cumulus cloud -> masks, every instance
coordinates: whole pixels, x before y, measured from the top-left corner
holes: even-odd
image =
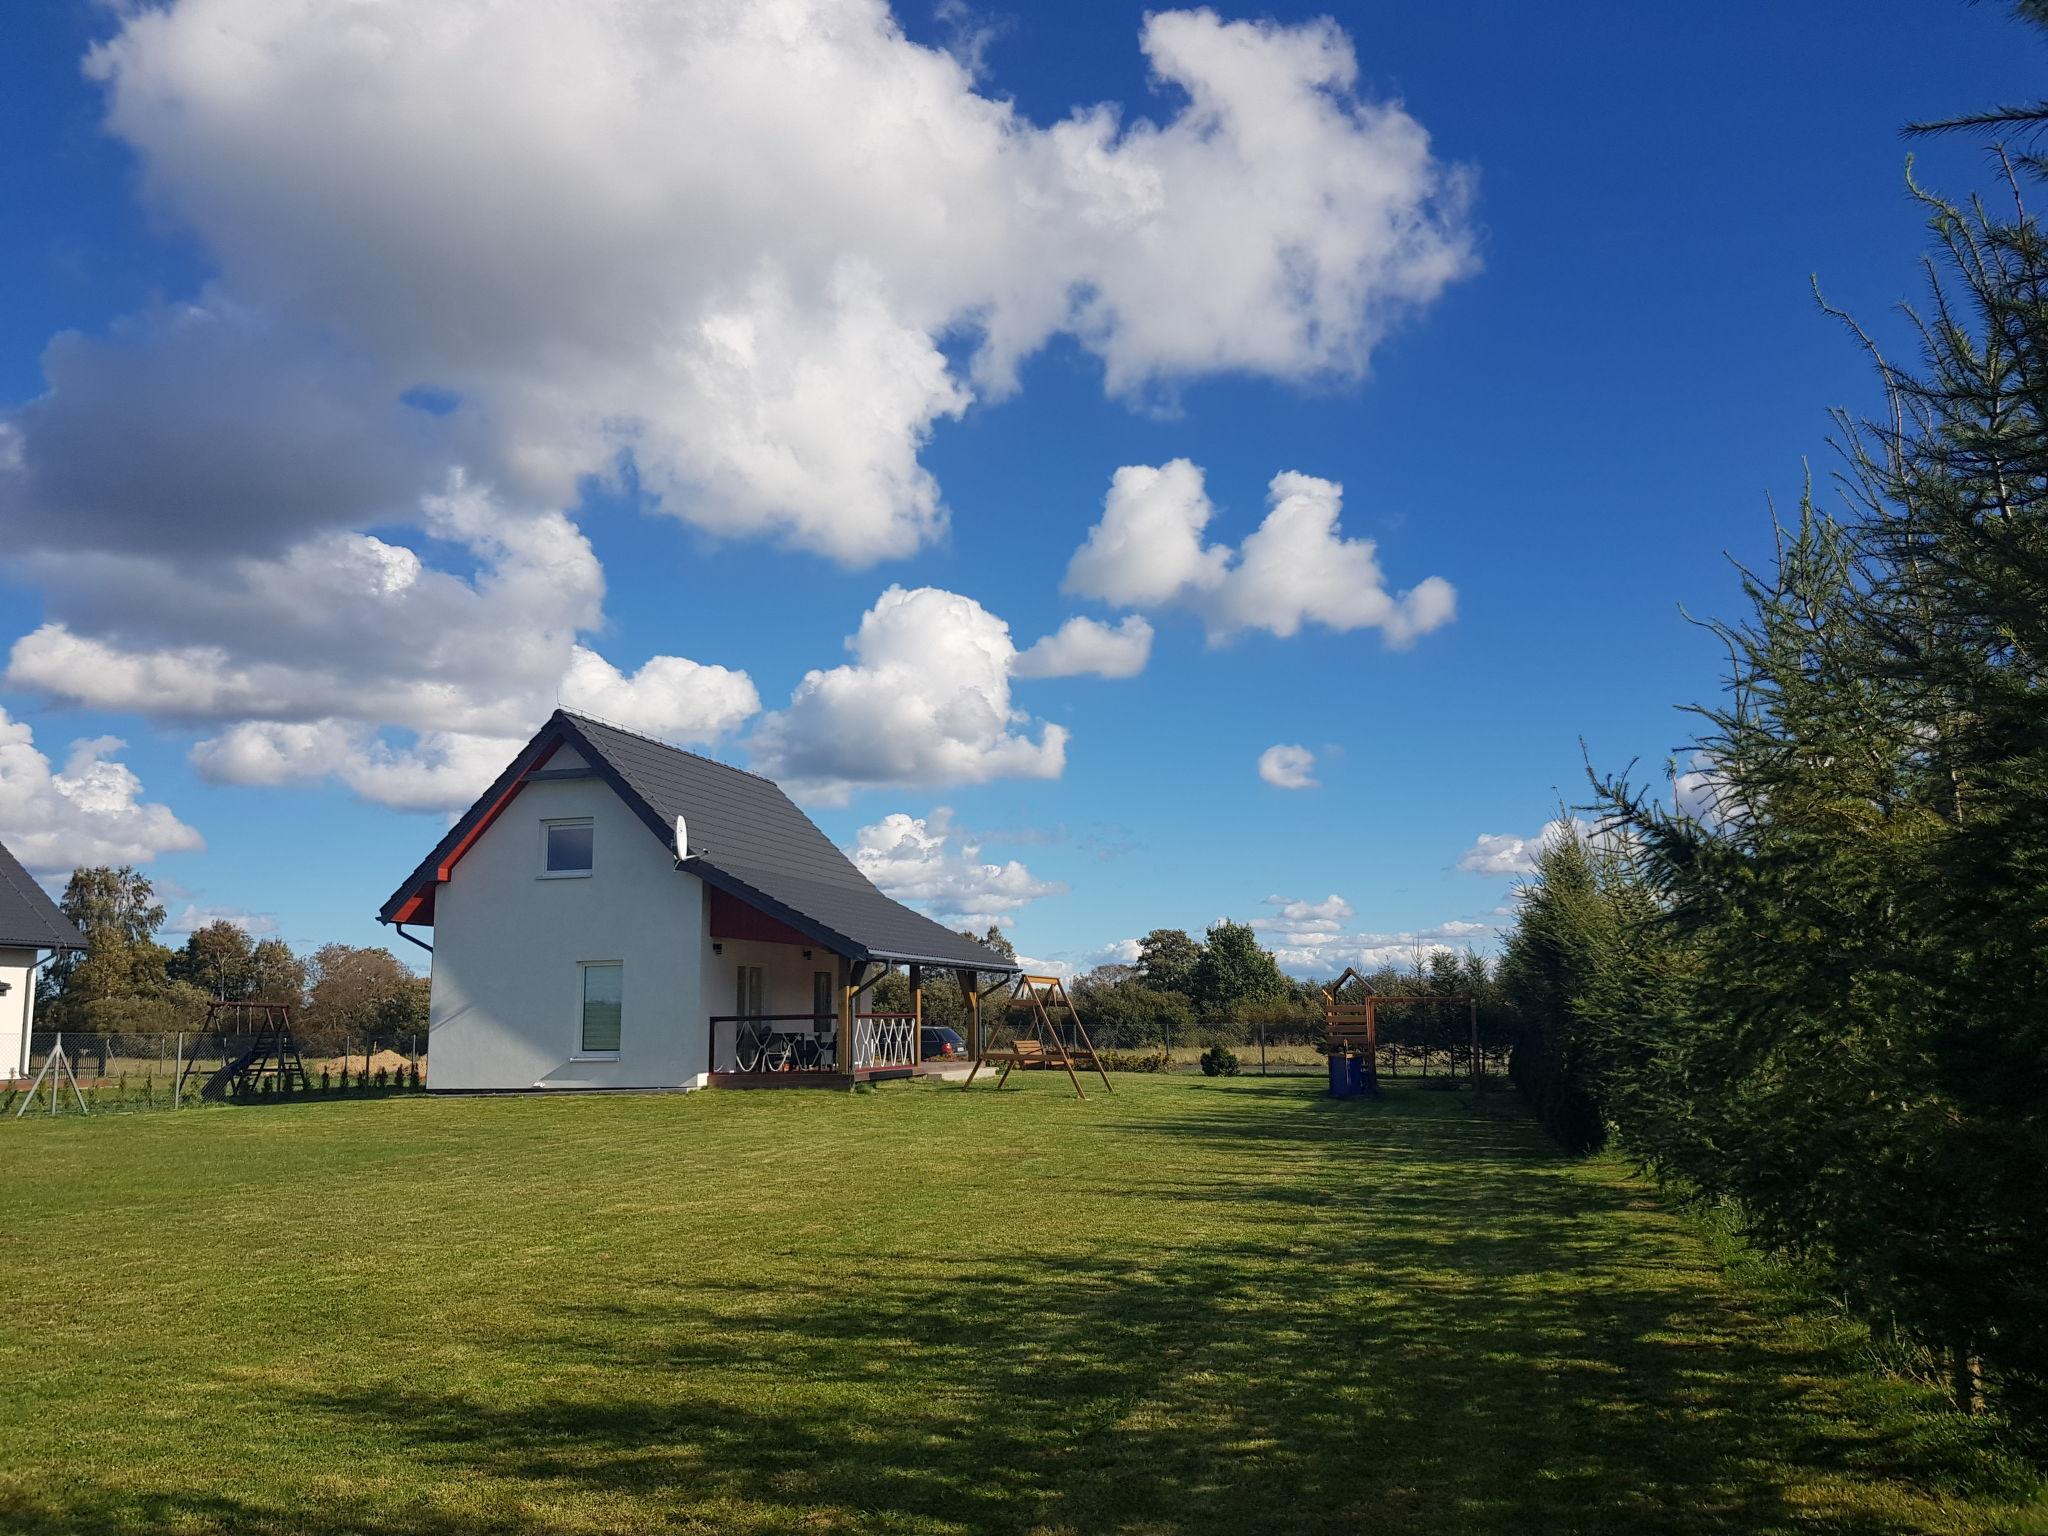
[[[1626,833],[1578,818],[1557,818],[1545,823],[1534,835],[1481,834],[1461,856],[1456,867],[1465,872],[1496,877],[1533,875],[1542,852],[1572,836],[1590,842],[1597,850],[1618,851],[1624,844]]]
[[[1071,559],[1063,589],[1125,608],[1183,607],[1201,616],[1213,644],[1250,629],[1288,638],[1310,623],[1340,632],[1377,628],[1390,646],[1404,646],[1455,618],[1456,592],[1443,578],[1430,576],[1403,593],[1389,592],[1371,539],[1345,539],[1339,527],[1343,490],[1336,482],[1290,471],[1272,477],[1265,520],[1237,548],[1204,542],[1213,511],[1201,469],[1182,458],[1159,467],[1127,465],[1115,472],[1100,520]]]
[[[1001,777],[1057,778],[1064,768],[1067,731],[1056,724],[1041,723],[1033,740],[1028,715],[1012,706],[1010,680],[1016,653],[1007,624],[970,598],[937,589],[889,587],[847,641],[852,663],[805,674],[786,708],[763,717],[748,742],[757,769],[814,798],[841,803],[857,786],[978,783]]]
[[[557,700],[673,740],[710,742],[759,711],[758,695],[745,672],[658,655],[627,676],[576,638],[602,621],[603,574],[585,536],[560,512],[519,512],[458,475],[420,511],[426,531],[469,552],[476,568],[466,576],[432,569],[411,549],[365,534],[329,533],[275,555],[224,560],[201,582],[166,557],[76,554],[30,561],[59,617],[12,646],[7,684],[72,704],[226,725],[193,748],[194,761],[213,782],[272,785],[336,776],[365,798],[402,808],[444,810],[469,803]],[[416,735],[412,745],[394,744],[383,732],[393,727]]]
[[[1316,935],[1337,935],[1354,915],[1353,905],[1335,893],[1318,902],[1271,895],[1263,903],[1272,910],[1254,921],[1254,925],[1264,931],[1279,933],[1298,938]]]
[[[1351,42],[1334,24],[1226,23],[1207,10],[1150,15],[1136,40],[1170,108],[1157,122],[1102,104],[1041,127],[949,53],[909,42],[881,0],[724,0],[681,7],[655,0],[569,6],[453,0],[432,7],[184,0],[130,11],[88,63],[107,93],[109,128],[136,151],[151,204],[198,232],[242,305],[352,346],[390,393],[428,384],[456,399],[468,446],[525,499],[566,505],[581,475],[608,472],[625,454],[668,511],[719,533],[771,533],[854,566],[910,552],[944,525],[943,505],[917,455],[937,422],[1015,386],[1019,362],[1063,332],[1100,357],[1110,392],[1142,397],[1219,370],[1288,379],[1359,375],[1386,330],[1473,267],[1468,177],[1434,158],[1424,129],[1396,103],[1360,98]],[[938,343],[967,338],[966,377],[956,377]]]
[[[169,916],[161,931],[170,936],[187,935],[216,922],[227,922],[241,929],[253,938],[276,936],[279,926],[274,914],[248,912],[238,908],[219,906],[203,906],[188,901],[181,910]]]
[[[1253,925],[1272,948],[1278,963],[1287,970],[1304,976],[1335,975],[1347,966],[1366,972],[1388,966],[1404,968],[1427,964],[1431,954],[1457,953],[1495,937],[1499,930],[1492,924],[1464,919],[1452,920],[1419,930],[1388,932],[1356,932],[1348,927],[1355,914],[1352,904],[1334,893],[1319,902],[1273,895],[1264,900],[1268,911],[1253,919]]]
[[[1084,969],[1107,964],[1136,965],[1141,957],[1142,942],[1134,937],[1114,941],[1084,953],[1082,963]]]
[[[410,520],[419,496],[433,487],[428,421],[379,384],[368,364],[327,341],[287,330],[215,293],[208,301],[152,310],[117,323],[106,338],[63,332],[50,342],[41,359],[47,389],[7,421],[13,448],[0,472],[0,515],[15,549],[71,550],[80,547],[205,556],[277,552],[296,538],[366,521]]]
[[[1298,790],[1318,786],[1319,782],[1314,776],[1315,754],[1305,747],[1297,744],[1275,744],[1261,753],[1257,764],[1259,777],[1269,785],[1286,790]]]
[[[1085,617],[1074,617],[1018,655],[1011,670],[1016,677],[1045,678],[1093,674],[1105,678],[1128,678],[1142,673],[1149,657],[1154,630],[1144,618],[1133,615],[1113,626]]]
[[[937,425],[1016,388],[1021,362],[1062,335],[1099,357],[1110,393],[1144,404],[1218,371],[1297,381],[1361,376],[1383,334],[1472,267],[1468,177],[1434,158],[1424,129],[1396,103],[1361,97],[1351,43],[1334,24],[1225,23],[1208,11],[1151,15],[1137,37],[1165,103],[1155,119],[1095,105],[1043,126],[947,52],[911,44],[880,0],[614,0],[580,6],[476,0],[368,8],[341,0],[177,0],[116,10],[117,29],[87,60],[154,213],[198,237],[217,273],[190,299],[48,347],[42,395],[0,416],[0,511],[47,621],[12,648],[8,682],[56,700],[212,727],[194,758],[222,781],[282,784],[330,775],[385,803],[446,809],[558,698],[683,741],[731,732],[759,704],[745,673],[668,656],[626,673],[590,649],[603,627],[603,570],[570,515],[589,480],[633,481],[657,508],[717,537],[771,537],[853,567],[908,554],[944,533],[945,501],[920,456]],[[1019,659],[948,659],[906,692],[902,645],[811,676],[757,739],[770,762],[825,783],[935,783],[1060,772],[1066,733],[1029,727],[1009,705],[1008,678],[1142,667],[1148,625],[1063,627]]]
[[[857,867],[887,895],[920,909],[949,926],[983,929],[1009,921],[1019,909],[1044,896],[1066,891],[1064,883],[1037,879],[1019,860],[999,864],[982,861],[980,845],[956,826],[950,808],[939,807],[924,819],[897,812],[859,829],[850,854]]]
[[[1691,818],[1708,827],[1718,826],[1739,810],[1739,802],[1717,760],[1708,753],[1694,754],[1687,770],[1674,773],[1672,781],[1674,808],[1677,814]]]
[[[49,758],[34,746],[32,728],[0,711],[0,839],[31,872],[54,875],[82,865],[145,863],[165,853],[201,850],[204,839],[163,804],[143,801],[140,777],[112,755],[125,744],[112,736],[74,741],[63,769],[54,769]]]

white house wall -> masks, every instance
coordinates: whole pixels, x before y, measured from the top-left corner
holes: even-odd
[[[805,946],[752,940],[710,939],[707,928],[702,950],[704,986],[703,1017],[726,1017],[736,1013],[738,968],[742,965],[759,966],[763,972],[763,1015],[811,1015],[814,1004],[814,973],[823,971],[833,977],[834,999],[845,975],[840,956],[821,947],[810,946],[811,959],[805,959]],[[723,1068],[730,1068],[735,1029],[730,1023],[719,1027]],[[802,1024],[791,1023],[780,1026],[786,1030],[802,1029]],[[720,953],[711,951],[715,942]]]
[[[0,1080],[11,1078],[25,1071],[25,1049],[32,1024],[37,950],[0,947],[0,982],[6,985],[6,992],[0,995]]]
[[[435,896],[428,1085],[439,1090],[693,1086],[708,1069],[707,1010],[703,1007],[706,918],[702,882],[676,869],[672,852],[602,780],[593,778],[529,782],[459,861]],[[622,1041],[616,1059],[589,1059],[580,1052],[582,964],[622,963]],[[543,878],[545,820],[590,817],[593,827],[593,872],[586,878]],[[551,769],[583,765],[566,746],[546,764]]]

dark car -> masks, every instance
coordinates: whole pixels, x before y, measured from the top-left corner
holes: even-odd
[[[959,1033],[950,1027],[926,1027],[921,1030],[921,1059],[950,1058],[964,1058],[967,1054],[965,1041]]]

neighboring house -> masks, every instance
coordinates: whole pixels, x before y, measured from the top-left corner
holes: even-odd
[[[979,1051],[979,990],[1018,973],[1014,962],[883,895],[771,780],[560,709],[381,909],[380,919],[417,943],[407,926],[433,927],[428,1085],[438,1091],[690,1087],[716,1082],[843,1082],[916,1070],[919,1017],[861,1011],[868,988],[897,963],[909,967],[914,996],[928,979],[969,993],[971,1049]]]
[[[33,1027],[36,986],[39,968],[60,951],[80,951],[86,947],[83,934],[4,846],[0,846],[0,1080],[28,1076],[30,1038]]]

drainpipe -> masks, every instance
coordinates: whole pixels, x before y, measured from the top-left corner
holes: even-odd
[[[421,948],[431,954],[433,950],[433,946],[405,931],[405,925],[401,922],[393,925],[395,931],[399,937]]]
[[[38,987],[38,971],[57,953],[54,948],[46,955],[40,953],[28,970],[27,989],[23,1007],[23,1024],[19,1050],[19,1059],[15,1066],[15,1075],[24,1078],[28,1077],[35,1004]]]

